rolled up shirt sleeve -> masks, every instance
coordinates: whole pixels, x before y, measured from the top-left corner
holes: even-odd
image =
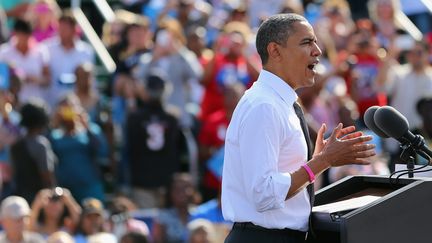
[[[245,184],[246,193],[249,199],[252,200],[258,212],[283,208],[285,204],[285,199],[291,184],[291,177],[290,173],[283,173],[279,172],[278,165],[279,155],[284,135],[284,131],[281,118],[277,111],[272,104],[266,103],[262,103],[256,106],[251,107],[244,117],[240,125],[239,134],[239,145],[242,170],[244,171],[242,180]]]

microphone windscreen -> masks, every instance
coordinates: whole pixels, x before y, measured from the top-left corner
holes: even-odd
[[[364,121],[367,127],[380,137],[387,138],[389,137],[386,133],[376,126],[374,119],[375,112],[381,107],[377,106],[372,106],[367,109],[364,115]]]
[[[383,106],[378,109],[375,113],[374,118],[375,123],[379,129],[389,136],[399,140],[404,135],[408,132],[409,124],[406,118],[398,111],[394,108],[390,106]]]

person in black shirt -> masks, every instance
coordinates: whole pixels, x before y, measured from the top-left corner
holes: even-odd
[[[174,172],[178,171],[180,163],[179,157],[179,142],[181,131],[179,127],[177,118],[169,112],[163,103],[163,99],[166,82],[162,75],[156,72],[148,76],[144,83],[148,99],[141,108],[131,113],[128,117],[126,129],[126,143],[127,153],[129,157],[129,168],[131,179],[132,193],[132,197],[141,208],[159,207],[163,206],[167,185]]]
[[[36,102],[24,104],[20,111],[22,117],[21,124],[26,130],[26,134],[19,139],[12,145],[11,150],[12,165],[14,173],[13,178],[16,186],[15,191],[16,195],[22,196],[31,204],[38,191],[44,188],[49,188],[55,185],[54,166],[56,158],[53,152],[49,140],[43,134],[48,124],[49,119],[46,111],[43,105]]]
[[[114,95],[117,95],[126,99],[133,99],[136,97],[130,97],[131,89],[134,89],[134,84],[132,76],[132,72],[139,62],[141,55],[149,51],[151,44],[151,38],[152,34],[150,28],[150,22],[145,16],[131,15],[132,22],[126,25],[123,35],[123,40],[119,43],[110,48],[110,54],[112,55],[117,67],[112,83],[109,88],[109,93],[112,89]]]

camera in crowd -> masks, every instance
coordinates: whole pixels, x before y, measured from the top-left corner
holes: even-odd
[[[56,187],[52,189],[52,195],[50,196],[50,200],[53,201],[57,201],[61,200],[62,196],[63,198],[64,193],[63,189],[60,187]]]

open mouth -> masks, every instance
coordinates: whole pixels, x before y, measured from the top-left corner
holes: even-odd
[[[313,71],[315,67],[315,64],[311,64],[307,66],[308,68],[309,69]]]
[[[307,67],[308,69],[314,72],[316,72],[316,69],[315,69],[317,65],[319,62],[317,59],[315,62],[314,60],[314,62],[309,64]]]

